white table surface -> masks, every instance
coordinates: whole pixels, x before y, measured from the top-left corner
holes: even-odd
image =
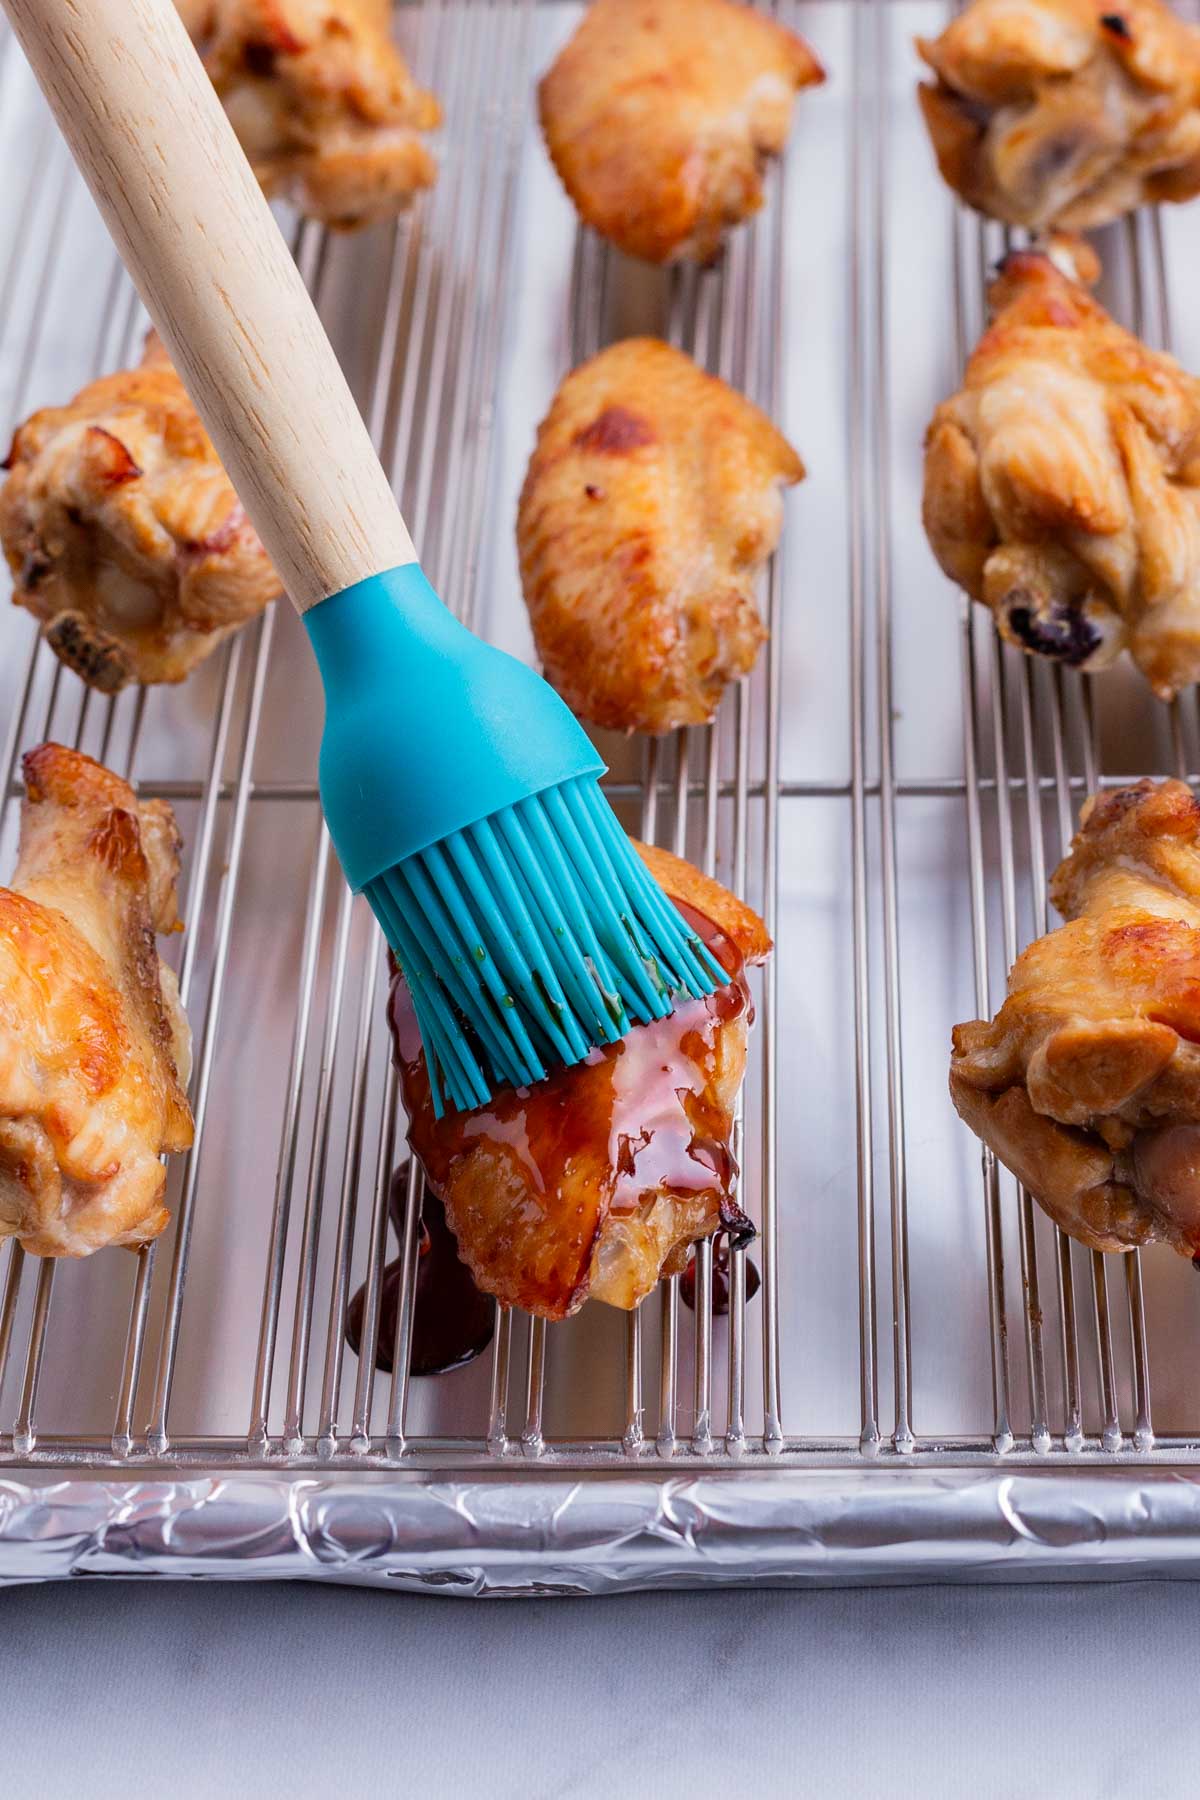
[[[601,1601],[468,1602],[325,1587],[175,1584],[145,1580],[32,1587],[0,1591],[0,1683],[6,1719],[0,1781],[5,1800],[161,1795],[391,1795],[559,1796],[792,1794],[1039,1797],[1192,1795],[1197,1791],[1194,1703],[1200,1584],[651,1596]]]

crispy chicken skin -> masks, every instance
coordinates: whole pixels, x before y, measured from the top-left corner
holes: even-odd
[[[164,1152],[184,1151],[192,1143],[193,1123],[183,1086],[190,1070],[190,1035],[173,974],[158,959],[154,934],[179,929],[175,892],[181,840],[166,801],[139,802],[127,783],[80,753],[47,743],[25,756],[19,859],[11,888],[0,889],[0,1239],[14,1235],[33,1255],[81,1257],[110,1244],[137,1246],[156,1237],[166,1225]]]
[[[681,352],[657,340],[631,339],[611,347],[567,376],[541,426],[520,499],[517,536],[525,598],[546,676],[577,714],[602,727],[659,732],[711,720],[726,685],[751,670],[765,634],[754,600],[754,574],[778,542],[783,516],[781,488],[803,477],[801,460],[764,414]]]
[[[18,428],[5,466],[9,476],[0,492],[0,539],[14,577],[14,600],[35,615],[57,656],[91,686],[111,694],[130,682],[179,682],[239,625],[259,612],[281,592],[277,576],[240,504],[175,370],[154,334],[149,335],[140,368],[106,376],[83,389],[69,405],[42,409]]]
[[[389,0],[175,0],[266,195],[292,201],[300,211],[335,229],[353,229],[397,214],[436,179],[437,165],[419,134],[438,126],[441,112],[435,97],[417,87],[391,37]]]
[[[923,516],[929,540],[943,570],[992,611],[1005,638],[1073,666],[1100,667],[1126,647],[1158,695],[1166,700],[1200,676],[1200,383],[1168,356],[1150,350],[1113,322],[1095,300],[1045,253],[1021,252],[1007,258],[990,290],[992,322],[969,361],[963,389],[937,410],[926,436]]]
[[[688,258],[705,263],[716,257],[726,231],[762,206],[764,163],[785,148],[795,92],[825,79],[821,66],[803,40],[770,18],[732,0],[596,0],[539,87],[541,125],[554,166],[583,221],[631,255],[659,264]]]
[[[916,45],[937,81],[920,87],[919,96],[941,173],[951,187],[976,209],[1013,226],[1083,230],[1103,225],[1144,202],[1187,199],[1200,190],[1200,33],[1157,0],[972,0],[939,37]]]
[[[426,1070],[403,981],[393,978],[391,1015],[413,1150],[419,1157],[477,1286],[500,1301],[554,1320],[569,1316],[590,1297],[624,1309],[634,1308],[662,1275],[682,1272],[689,1244],[723,1229],[745,1238],[753,1229],[732,1198],[737,1169],[729,1149],[735,1100],[743,1076],[751,1008],[743,968],[766,957],[772,945],[762,921],[718,883],[663,850],[638,846],[656,878],[704,934],[730,976],[729,985],[703,1000],[687,1000],[667,1019],[633,1029],[625,1039],[527,1089],[502,1091],[486,1109],[434,1119]]]
[[[1122,1250],[1161,1240],[1190,1257],[1200,1252],[1200,805],[1181,781],[1143,782],[1090,799],[1070,852],[1051,880],[1050,896],[1067,923],[1025,949],[1011,971],[1006,1001],[994,1021],[960,1025],[954,1030],[950,1085],[956,1109],[1062,1228],[1096,1250]]]

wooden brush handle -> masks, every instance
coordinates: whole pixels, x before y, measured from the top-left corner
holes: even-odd
[[[319,318],[171,0],[2,0],[19,39],[128,267],[236,488],[299,612],[372,573],[417,560],[411,540]]]

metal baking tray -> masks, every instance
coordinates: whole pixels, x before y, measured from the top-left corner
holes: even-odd
[[[512,544],[515,501],[535,428],[562,373],[608,339],[645,329],[667,335],[769,408],[807,460],[762,597],[773,635],[753,677],[728,696],[716,725],[655,743],[604,739],[613,793],[629,826],[712,867],[768,917],[779,947],[754,980],[757,1012],[740,1126],[741,1202],[759,1223],[760,1293],[730,1316],[692,1315],[670,1282],[629,1317],[595,1304],[561,1326],[501,1315],[491,1354],[452,1375],[410,1382],[369,1371],[342,1344],[347,1297],[397,1254],[384,1199],[404,1139],[384,1034],[382,952],[365,906],[349,899],[323,834],[314,783],[321,700],[301,630],[283,605],[244,631],[182,688],[92,697],[56,665],[15,608],[2,621],[3,871],[13,866],[17,752],[51,734],[102,756],[175,804],[187,839],[181,972],[196,1039],[196,1149],[171,1165],[171,1229],[145,1252],[39,1265],[11,1245],[0,1257],[0,1581],[111,1574],[320,1577],[462,1593],[590,1592],[650,1586],[1200,1573],[1200,1295],[1193,1270],[1167,1250],[1109,1260],[1067,1243],[956,1121],[945,1090],[950,1024],[991,1008],[1016,948],[1045,927],[1045,881],[1089,788],[1146,772],[1200,774],[1197,695],[1163,709],[1128,669],[1080,680],[1010,653],[938,572],[920,530],[921,432],[981,326],[983,281],[1003,236],[959,209],[937,179],[914,99],[913,34],[937,32],[946,14],[933,0],[781,0],[776,10],[815,44],[831,79],[799,100],[791,143],[762,212],[713,271],[658,272],[625,262],[578,227],[536,137],[532,88],[580,9],[532,0],[431,0],[398,9],[398,30],[418,73],[445,101],[440,183],[399,226],[339,239],[280,214],[440,590],[495,642],[531,653]],[[135,353],[142,312],[12,42],[0,47],[0,423],[7,425]],[[1200,369],[1200,321],[1179,303],[1200,273],[1200,204],[1140,216],[1101,235],[1106,301],[1122,320]]]

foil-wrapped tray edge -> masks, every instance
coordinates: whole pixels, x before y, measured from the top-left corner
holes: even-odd
[[[74,1577],[313,1579],[464,1597],[579,1595],[722,1586],[820,1586],[1200,1576],[1200,1473],[1182,1468],[1079,1473],[1067,1484],[1050,1471],[926,1470],[707,1472],[656,1479],[595,1475],[444,1478],[230,1471],[101,1480],[34,1470],[0,1472],[0,1585]]]

